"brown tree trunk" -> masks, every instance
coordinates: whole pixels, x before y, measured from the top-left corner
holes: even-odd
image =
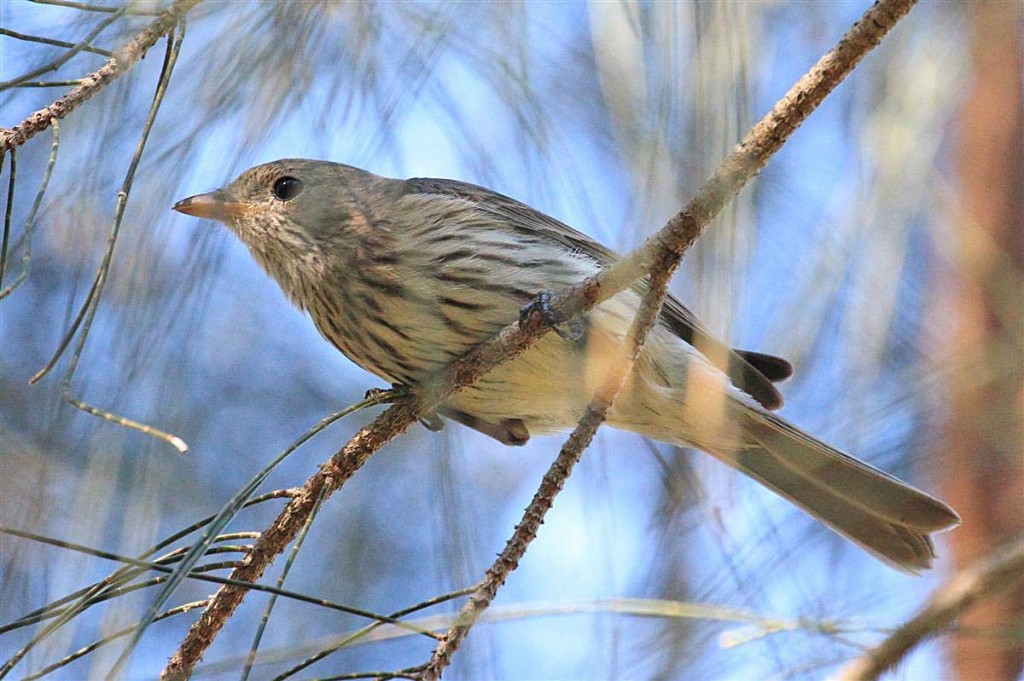
[[[967,2],[963,7],[970,26],[973,64],[957,124],[957,156],[962,204],[957,229],[957,272],[939,314],[954,314],[955,333],[946,350],[955,371],[950,387],[945,449],[947,499],[962,514],[964,524],[950,535],[956,568],[963,568],[1024,531],[1024,313],[1024,104],[1022,100],[1022,34],[1024,15],[1020,1]],[[1024,621],[1024,588],[1018,588],[999,599],[981,602],[961,619],[961,632],[949,639],[953,668],[961,679],[1016,680],[1024,664],[1019,628]]]

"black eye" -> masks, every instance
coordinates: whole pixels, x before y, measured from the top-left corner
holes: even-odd
[[[282,201],[289,201],[293,199],[301,193],[303,189],[303,183],[298,178],[287,176],[277,179],[273,186],[273,193],[276,198]]]

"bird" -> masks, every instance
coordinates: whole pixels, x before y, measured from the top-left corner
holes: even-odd
[[[612,265],[620,256],[588,236],[517,200],[468,182],[429,178],[391,179],[342,163],[303,159],[281,159],[249,168],[224,188],[182,199],[172,207],[180,213],[221,222],[243,242],[257,262],[298,308],[307,313],[321,335],[351,361],[395,386],[412,387],[510,324],[542,293],[564,289]],[[728,347],[674,296],[668,295],[657,322],[607,417],[608,425],[673,445],[699,449],[755,480],[890,566],[915,575],[931,567],[936,556],[931,535],[958,525],[958,513],[938,499],[810,435],[774,413],[784,402],[775,383],[791,377],[793,366],[780,357]],[[567,431],[577,424],[612,363],[624,358],[627,333],[646,286],[641,282],[600,304],[575,322],[546,335],[520,357],[499,366],[453,396],[423,423],[436,430],[439,416],[463,424],[508,445],[521,445],[533,436]]]

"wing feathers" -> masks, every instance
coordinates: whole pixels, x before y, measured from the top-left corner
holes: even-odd
[[[772,383],[788,378],[792,373],[792,366],[784,359],[753,352],[733,350],[718,339],[677,299],[670,295],[666,299],[660,318],[662,324],[680,338],[704,353],[715,366],[728,375],[732,383],[769,409],[779,409],[783,403],[782,396]],[[546,238],[568,250],[586,255],[603,267],[608,267],[620,257],[616,253],[570,227],[520,202],[482,187],[459,181],[427,178],[413,178],[406,181],[407,193],[440,195],[474,203],[481,212],[487,213],[507,224],[510,228]],[[642,290],[647,286],[642,283],[635,288]]]

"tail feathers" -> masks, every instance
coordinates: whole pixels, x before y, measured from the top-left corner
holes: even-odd
[[[935,555],[932,543],[927,534],[890,522],[861,508],[835,493],[811,483],[774,459],[770,453],[763,450],[746,450],[718,457],[790,501],[841,535],[857,544],[883,561],[901,570],[916,574],[931,567]]]
[[[881,471],[827,446],[771,414],[751,410],[748,431],[757,445],[741,450],[723,450],[712,452],[719,459],[756,480],[790,501],[837,532],[892,566],[915,574],[929,568],[935,555],[929,533],[955,526],[959,521],[957,514],[943,503]]]
[[[888,474],[831,447],[806,434],[774,415],[754,412],[755,424],[749,431],[762,447],[772,453],[774,459],[799,476],[827,491],[840,495],[849,502],[876,516],[883,518],[894,524],[925,532],[947,529],[959,523],[959,516],[947,505]]]
[[[792,364],[783,358],[747,350],[735,350],[733,351],[770,381],[774,383],[786,380],[794,374],[794,368]]]

